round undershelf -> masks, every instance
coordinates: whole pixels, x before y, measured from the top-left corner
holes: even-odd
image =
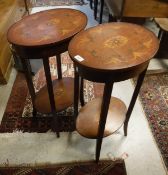
[[[65,109],[73,104],[73,100],[74,84],[74,79],[69,77],[65,78],[63,78],[59,80],[57,79],[53,81],[53,87],[54,95],[56,110],[57,112],[61,111]],[[35,100],[35,107],[38,112],[45,113],[50,113],[51,111],[49,99],[47,86],[45,85],[44,87],[39,90],[39,92],[37,92]]]
[[[98,128],[100,116],[102,99],[101,97],[97,98],[96,98],[89,102],[83,107],[80,110],[77,119],[76,124],[76,128],[79,134],[85,137],[95,139],[97,138]],[[127,109],[125,104],[119,99],[115,97],[112,97],[110,103],[109,109],[106,122],[104,133],[104,137],[109,136],[120,128],[124,122],[126,115]]]

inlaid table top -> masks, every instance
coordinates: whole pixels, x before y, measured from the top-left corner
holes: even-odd
[[[158,49],[159,45],[158,40],[154,34],[154,33],[143,27],[135,24],[119,22],[114,23],[103,24],[86,30],[81,32],[74,37],[70,43],[68,50],[73,61],[82,66],[87,68],[103,70],[102,71],[123,69],[136,66],[148,61],[153,57]]]
[[[61,8],[62,9],[58,9],[48,10],[36,13],[29,16],[24,17],[23,19],[13,25],[9,30],[7,36],[10,43],[23,46],[35,46],[48,45],[60,42],[65,40],[73,36],[80,31],[85,28],[85,27],[87,23],[87,18],[85,14],[77,10]]]

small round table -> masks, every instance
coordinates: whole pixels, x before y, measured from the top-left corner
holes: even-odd
[[[75,84],[74,91],[79,93],[79,77],[95,82],[105,83],[103,98],[96,98],[89,102],[80,109],[78,114],[78,102],[79,94],[76,94],[74,98],[74,104],[76,120],[76,130],[84,137],[97,139],[96,152],[96,161],[99,162],[100,150],[101,150],[102,138],[111,134],[118,130],[124,122],[124,132],[127,136],[127,127],[129,119],[137,97],[141,86],[150,60],[158,50],[159,44],[157,37],[149,30],[141,26],[133,24],[120,22],[116,23],[110,23],[97,26],[81,32],[74,37],[71,41],[68,49],[70,56],[74,63],[75,71]],[[136,76],[139,76],[137,82],[130,104],[127,111],[126,105],[119,99],[115,97],[111,97],[113,83],[129,79]],[[126,88],[124,93],[127,93]]]
[[[34,117],[37,111],[43,113],[51,113],[56,117],[56,112],[60,111],[70,106],[73,102],[73,85],[74,83],[73,78],[67,77],[62,78],[61,61],[60,54],[68,50],[68,46],[70,41],[72,37],[85,28],[87,23],[87,18],[85,14],[80,11],[72,9],[60,8],[62,9],[56,9],[39,12],[25,17],[11,26],[8,31],[7,36],[9,43],[11,43],[13,48],[17,54],[21,59],[27,82],[33,105]],[[43,59],[44,68],[46,79],[46,84],[39,92],[35,93],[35,92],[30,72],[30,68],[29,59]],[[56,55],[57,63],[58,79],[52,82],[51,77],[49,63],[49,57],[54,56]]]

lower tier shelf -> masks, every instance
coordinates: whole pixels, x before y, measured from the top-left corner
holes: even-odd
[[[67,77],[59,80],[57,79],[53,81],[53,87],[54,95],[56,110],[58,112],[65,109],[73,104],[74,84],[74,79],[69,77]],[[42,88],[41,88],[39,92],[37,92],[35,100],[35,107],[38,112],[45,113],[49,113],[51,112],[50,103],[49,99],[47,86],[46,85]]]
[[[80,109],[79,114],[77,118],[76,124],[76,128],[79,134],[85,137],[90,138],[96,139],[97,138],[98,128],[100,116],[101,109],[102,99],[101,97],[97,98],[96,98],[86,104],[85,106]],[[116,131],[121,127],[125,120],[127,109],[125,104],[119,99],[115,97],[112,97],[111,99],[107,117],[104,133],[104,137],[108,136],[115,132]]]

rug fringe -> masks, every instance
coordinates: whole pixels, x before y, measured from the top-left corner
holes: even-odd
[[[12,164],[10,166],[10,163],[8,159],[4,163],[0,164],[0,168],[10,168],[8,167],[13,168],[45,168],[45,167],[49,168],[53,168],[59,166],[66,166],[64,165],[69,166],[67,165],[72,166],[72,164],[75,166],[79,165],[96,164],[96,161],[94,159],[90,160],[84,160],[64,162],[53,163],[49,162],[43,163],[38,163],[36,162],[32,164],[33,163],[29,164],[25,163],[19,164],[18,165]],[[124,162],[124,160],[120,158],[115,158],[115,161],[111,160],[112,159],[104,158],[106,159],[101,159],[99,162],[99,164],[104,163],[113,163],[115,164]]]

